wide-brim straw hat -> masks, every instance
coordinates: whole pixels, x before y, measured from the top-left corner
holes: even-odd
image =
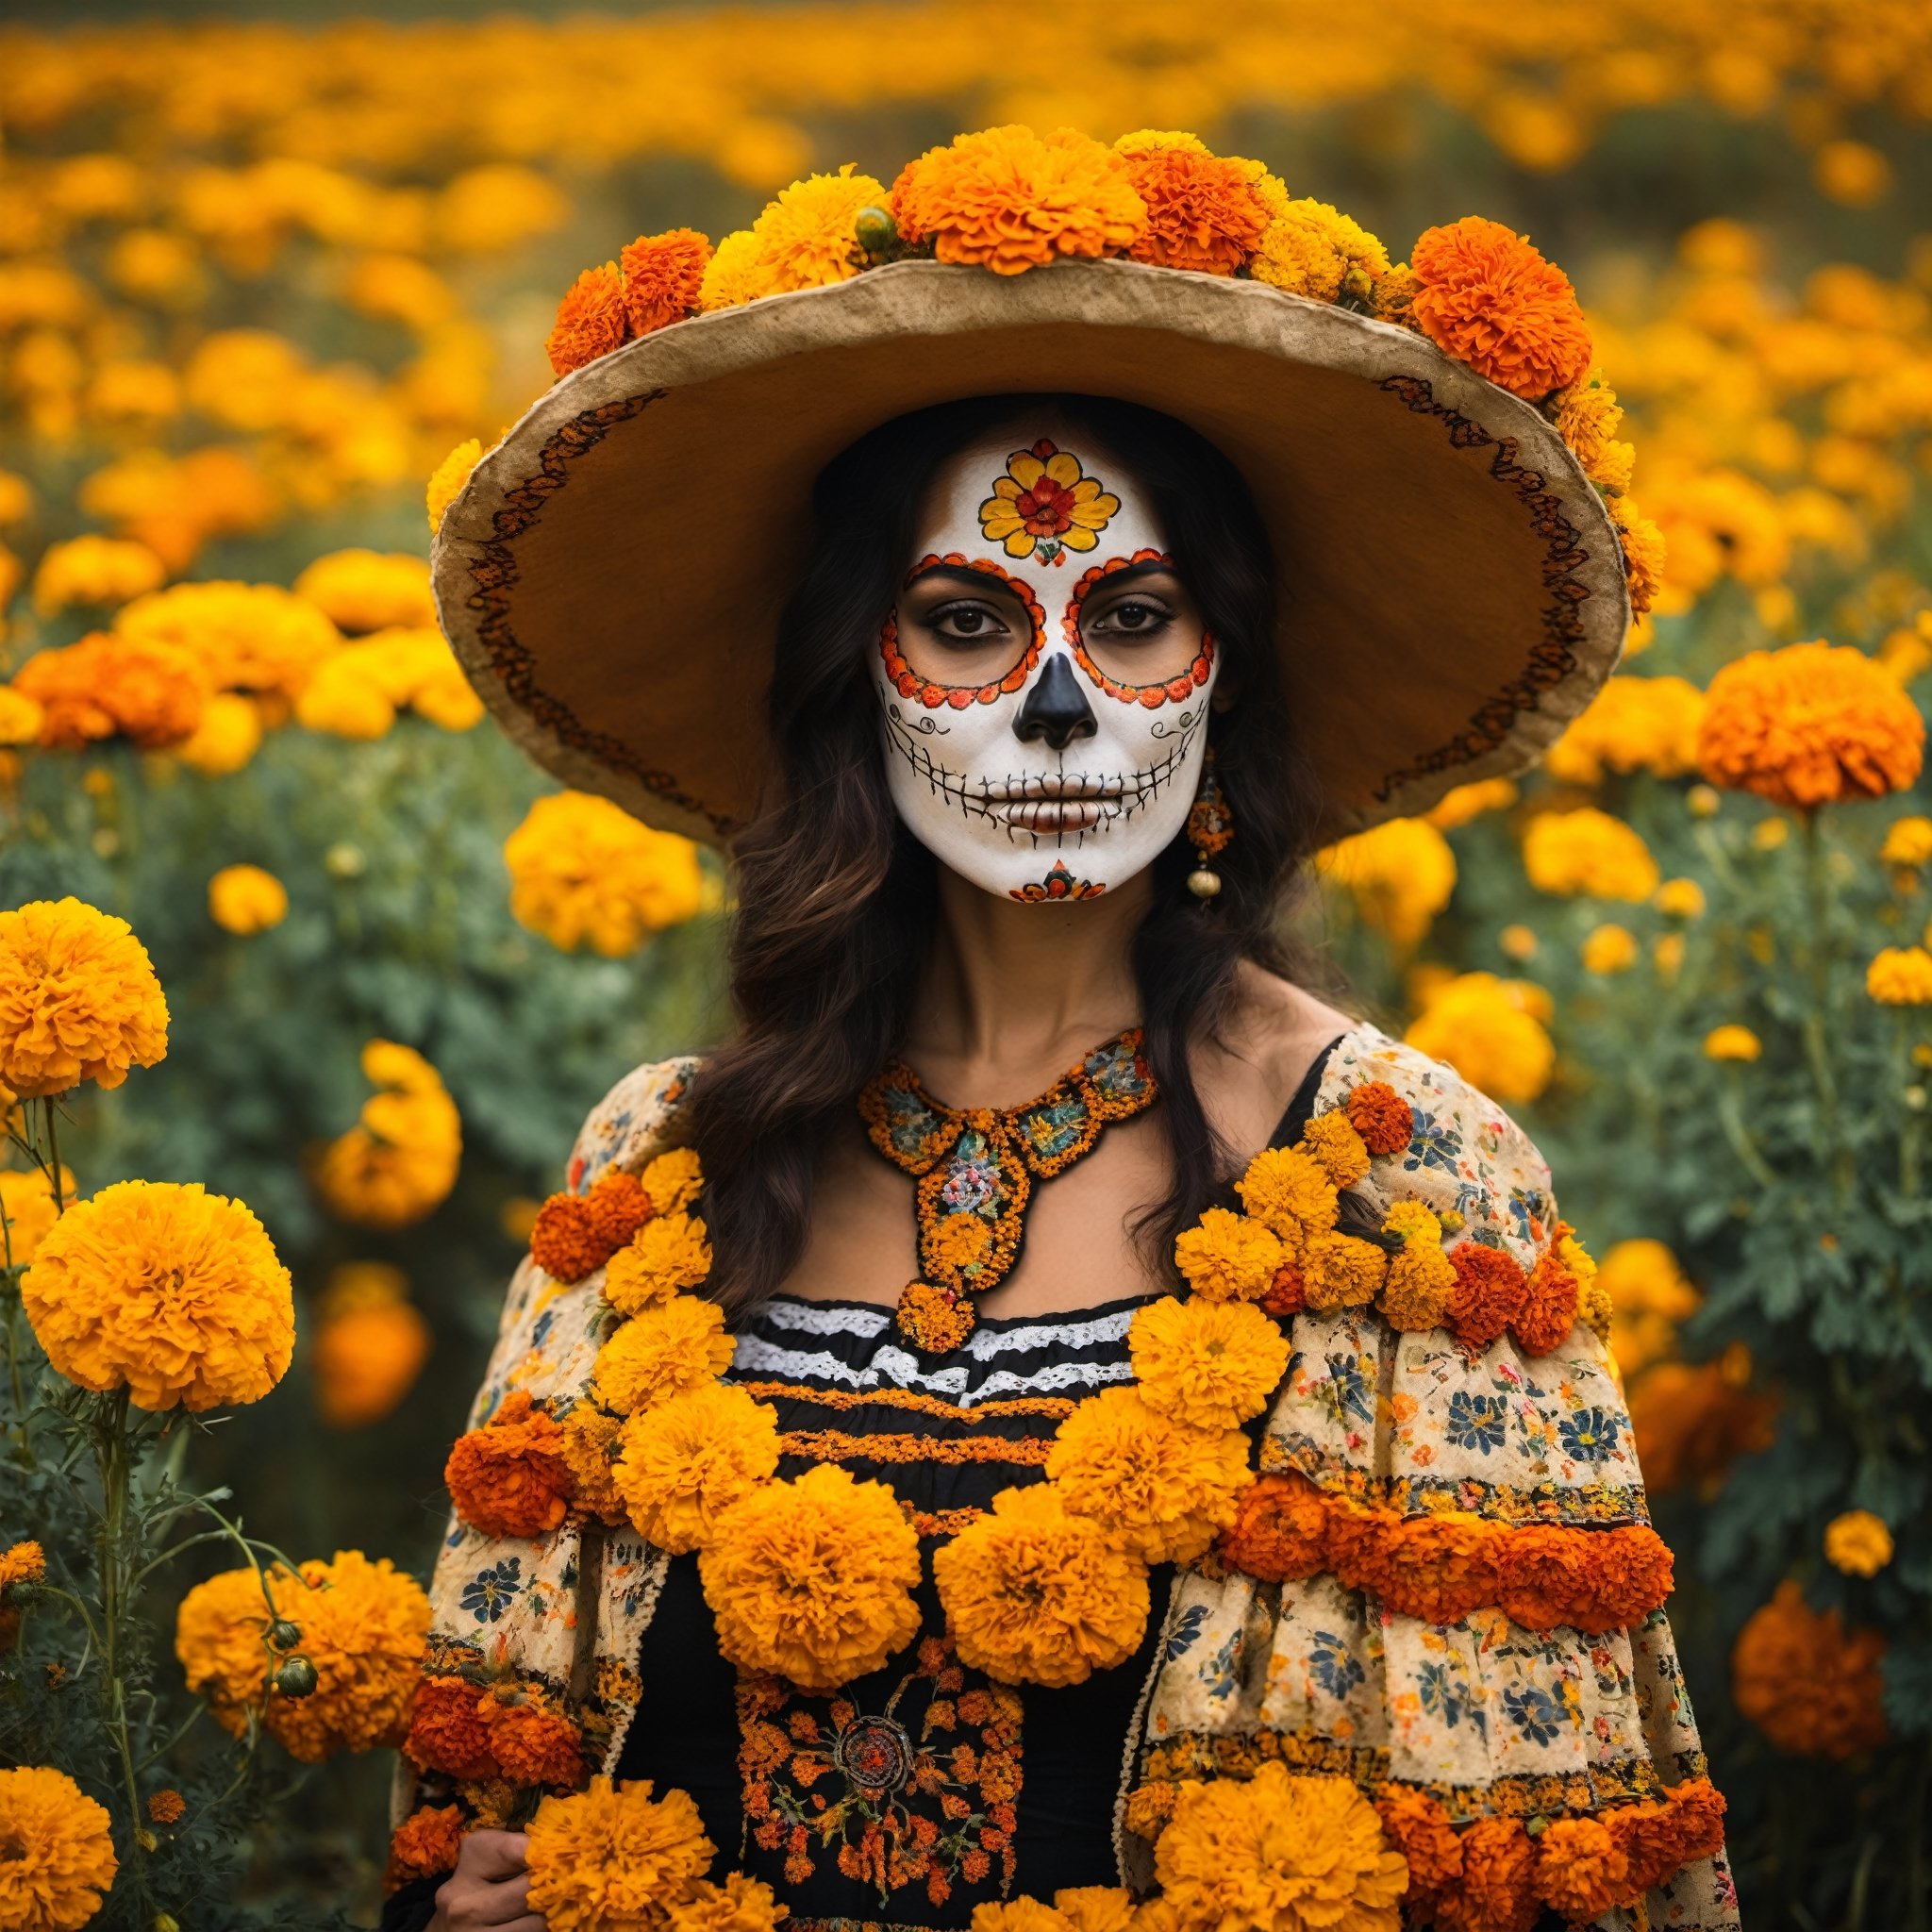
[[[1631,615],[1623,552],[1606,505],[1546,415],[1407,328],[1257,281],[1110,259],[1067,260],[1015,275],[915,258],[685,320],[604,355],[561,378],[479,462],[440,525],[433,571],[443,626],[475,686],[513,741],[568,785],[610,797],[649,824],[722,845],[754,815],[774,764],[764,721],[776,619],[809,554],[811,484],[827,461],[876,424],[931,404],[1002,391],[1067,392],[1120,398],[1176,416],[1223,450],[1246,478],[1274,546],[1282,589],[1276,638],[1291,714],[1324,791],[1327,839],[1428,808],[1457,784],[1518,772],[1544,751],[1599,688],[1617,660]]]

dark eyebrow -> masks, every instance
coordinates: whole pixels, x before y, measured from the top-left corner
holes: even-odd
[[[1165,574],[1179,578],[1179,571],[1171,558],[1161,557],[1133,561],[1108,573],[1091,588],[1096,594],[1115,584],[1156,574]]]
[[[915,584],[938,577],[969,589],[985,591],[1002,592],[1018,599],[1019,593],[1013,585],[1001,577],[967,567],[936,562],[923,569],[916,569],[908,575],[903,588],[909,589]]]

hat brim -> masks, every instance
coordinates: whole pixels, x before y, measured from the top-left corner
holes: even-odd
[[[1113,261],[1071,261],[1012,276],[916,260],[682,322],[597,359],[557,383],[480,462],[440,525],[432,565],[441,624],[471,680],[512,740],[568,785],[609,796],[650,824],[722,844],[754,814],[773,764],[764,726],[776,618],[808,557],[812,480],[830,458],[881,421],[934,403],[1008,391],[1108,395],[1166,411],[1215,442],[1246,476],[1275,550],[1283,591],[1277,638],[1290,705],[1323,787],[1325,838],[1427,808],[1455,785],[1522,770],[1548,746],[1610,674],[1630,620],[1620,544],[1603,502],[1544,416],[1407,330],[1261,284]]]

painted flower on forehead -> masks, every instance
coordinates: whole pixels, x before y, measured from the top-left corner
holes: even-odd
[[[1001,543],[1008,555],[1017,558],[1033,557],[1045,563],[1058,562],[1064,548],[1086,552],[1096,547],[1099,533],[1121,508],[1120,498],[1104,491],[1099,479],[1084,475],[1079,458],[1043,437],[1028,450],[1011,454],[1005,474],[993,483],[993,494],[979,505],[978,517],[987,539]]]

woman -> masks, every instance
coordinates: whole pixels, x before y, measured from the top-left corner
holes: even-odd
[[[1608,673],[1629,612],[1613,522],[1544,416],[1371,308],[1424,308],[1376,250],[1356,308],[1270,288],[1266,239],[1295,213],[1250,165],[1078,149],[1119,222],[1048,273],[985,273],[1013,234],[940,164],[988,135],[928,155],[892,191],[896,235],[852,180],[837,275],[782,301],[659,300],[686,240],[638,242],[605,291],[647,338],[569,375],[482,466],[442,525],[437,573],[451,638],[505,724],[553,771],[731,850],[735,1035],[707,1058],[637,1070],[592,1114],[512,1291],[474,1427],[450,1458],[453,1500],[386,1924],[604,1924],[600,1820],[619,1813],[717,1851],[651,1895],[671,1924],[958,1927],[1035,1899],[1051,1926],[1348,1925],[1736,1924],[1717,1818],[1660,1609],[1670,1561],[1651,1532],[1589,1281],[1533,1148],[1479,1093],[1319,998],[1278,936],[1296,869],[1326,838],[1528,760]],[[1177,275],[1146,242],[1209,162],[1257,195],[1253,235]],[[796,256],[797,191],[716,257],[754,294]],[[1003,175],[1030,236],[1066,208]],[[1549,344],[1492,292],[1490,341]],[[657,1791],[553,1804],[598,1773]],[[1047,179],[1074,138],[1019,147]]]

